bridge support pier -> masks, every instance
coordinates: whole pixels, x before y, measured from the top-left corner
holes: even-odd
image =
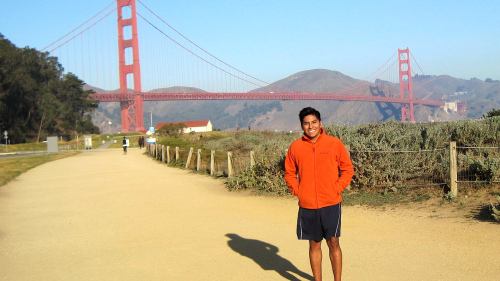
[[[410,57],[409,48],[402,50],[398,48],[399,73],[400,94],[400,98],[404,100],[406,93],[408,94],[409,104],[402,105],[401,112],[401,121],[404,122],[408,119],[413,123],[415,122],[414,115],[414,104],[412,86],[412,81],[410,61]]]
[[[131,100],[120,102],[122,122],[122,132],[139,131],[144,130],[143,117],[143,99],[141,95],[142,91],[141,86],[141,77],[139,57],[138,30],[137,25],[136,0],[117,0],[118,28],[118,41],[119,65],[120,87],[120,94],[128,94],[127,75],[133,75],[133,89],[136,96]],[[133,58],[127,62],[125,54],[130,47]],[[125,27],[131,27],[132,34],[125,34]]]

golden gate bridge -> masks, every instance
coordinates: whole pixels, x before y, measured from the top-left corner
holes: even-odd
[[[418,104],[428,106],[445,106],[443,101],[413,99],[411,57],[409,49],[400,49],[383,65],[368,77],[349,87],[326,93],[294,92],[289,89],[279,88],[246,73],[230,65],[203,49],[167,23],[139,0],[116,0],[88,20],[42,50],[47,51],[59,58],[59,62],[65,66],[65,72],[73,72],[88,85],[92,85],[97,91],[89,96],[101,102],[119,102],[121,110],[122,132],[137,131],[144,130],[143,109],[143,101],[212,100],[326,100],[380,102],[401,104],[401,120],[414,122],[414,105]],[[398,87],[396,96],[388,97],[381,95],[364,95],[371,88],[376,87]],[[141,37],[150,38],[139,43],[138,21],[141,21]],[[141,63],[148,65],[141,72]],[[172,87],[177,87],[176,91],[184,92],[173,92]],[[381,81],[389,83],[376,83]]]

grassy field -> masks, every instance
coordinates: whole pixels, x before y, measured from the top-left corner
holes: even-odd
[[[72,156],[80,152],[77,151],[70,151],[68,152],[63,152],[59,153],[42,155],[32,156],[18,157],[12,158],[0,159],[0,187],[8,183],[15,178],[25,172],[33,168],[48,162],[67,157]]]

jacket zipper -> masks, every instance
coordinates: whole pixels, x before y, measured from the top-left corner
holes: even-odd
[[[316,153],[315,149],[316,143],[314,143],[313,146],[313,153],[314,159],[313,157],[314,163],[314,184],[315,188],[316,202],[316,208],[319,208],[318,189],[317,188],[317,180],[316,171],[317,173],[316,164]]]

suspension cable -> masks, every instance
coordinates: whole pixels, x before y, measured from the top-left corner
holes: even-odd
[[[418,63],[411,52],[410,53],[410,54],[413,60],[416,64],[420,71],[421,71],[422,75],[425,75],[421,68],[420,67]]]
[[[50,51],[51,52],[52,52],[57,49],[64,45],[75,38],[80,35],[84,32],[86,31],[98,23],[108,16],[116,10],[116,8],[115,8],[103,17],[77,34],[72,37],[59,45]]]
[[[213,55],[202,48],[186,37],[166,22],[145,5],[139,0],[136,0],[155,16],[174,31],[192,44],[210,56],[226,65],[235,70],[258,81],[263,83],[269,85],[270,83],[263,81],[244,72],[226,63]]]
[[[43,51],[53,45],[78,29],[82,26],[84,25],[97,16],[107,9],[117,1],[114,1],[102,10],[86,21],[63,36],[55,41],[49,45],[40,50]]]
[[[214,67],[224,72],[225,72],[235,78],[237,78],[246,82],[254,85],[259,87],[263,87],[263,86],[247,80],[234,74],[228,72],[224,70],[210,62],[196,54],[181,44],[165,33],[142,16],[142,15],[138,13],[136,14],[140,17],[154,28],[156,29],[165,36],[178,45],[193,55],[204,61]],[[240,73],[245,74],[245,73],[240,71]],[[253,76],[247,75],[251,78]],[[264,81],[258,80],[262,82]]]

